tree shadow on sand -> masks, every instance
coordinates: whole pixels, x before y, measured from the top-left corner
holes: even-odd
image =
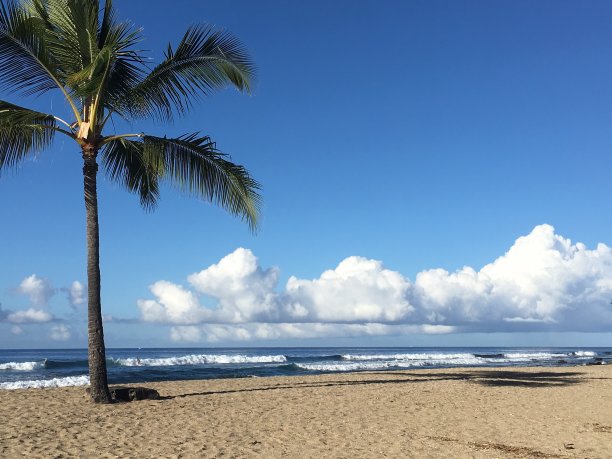
[[[373,372],[361,373],[360,377],[377,376],[379,378],[372,378],[356,380],[348,379],[339,379],[337,375],[329,375],[329,380],[319,381],[305,381],[285,382],[263,386],[237,389],[215,390],[161,397],[160,399],[165,400],[195,396],[207,396],[237,393],[295,389],[352,386],[375,384],[383,385],[390,384],[410,384],[431,381],[460,381],[492,387],[524,387],[535,388],[568,386],[578,384],[592,378],[588,377],[586,373],[579,372],[533,371],[489,370],[467,370],[455,372],[441,373],[408,371],[404,372]],[[343,376],[350,376],[350,373]]]
[[[534,372],[526,371],[496,370],[481,371],[473,370],[455,373],[437,374],[444,379],[449,379],[462,380],[486,386],[506,386],[539,388],[544,387],[567,386],[577,384],[584,382],[585,378],[581,376],[586,373],[575,372],[538,371]],[[427,373],[417,373],[415,377],[422,376],[427,377]]]

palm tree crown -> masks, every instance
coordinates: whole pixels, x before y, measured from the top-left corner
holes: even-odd
[[[64,0],[0,0],[0,90],[30,96],[54,90],[61,92],[69,109],[70,119],[33,110],[0,100],[0,170],[14,166],[33,153],[51,146],[57,133],[69,137],[79,145],[83,161],[88,257],[88,339],[91,397],[96,402],[111,402],[107,381],[100,294],[99,245],[97,183],[98,159],[109,178],[123,184],[129,191],[137,193],[144,208],[153,208],[158,200],[160,182],[165,180],[182,190],[219,205],[246,221],[252,229],[256,228],[260,205],[259,186],[244,167],[232,163],[227,156],[220,152],[209,137],[196,133],[188,133],[173,139],[141,133],[106,133],[105,128],[115,116],[130,121],[148,117],[168,122],[176,115],[185,115],[199,98],[228,85],[249,92],[255,68],[240,42],[228,33],[200,25],[189,27],[176,49],[169,45],[161,62],[150,69],[137,45],[142,39],[141,31],[127,22],[118,22],[111,0]]]
[[[107,0],[102,8],[98,0],[30,0],[19,3],[8,1],[0,4],[0,88],[28,96],[59,89],[70,107],[73,119],[69,120],[0,101],[0,170],[7,166],[13,166],[32,153],[50,147],[57,133],[71,137],[81,146],[101,151],[100,161],[109,177],[121,183],[129,190],[139,194],[142,205],[147,208],[154,206],[159,196],[159,181],[166,180],[183,190],[218,204],[246,220],[253,229],[256,225],[260,201],[257,184],[243,167],[232,163],[219,151],[209,137],[194,132],[175,138],[158,137],[141,133],[105,134],[105,128],[114,115],[129,121],[144,118],[171,120],[175,114],[185,114],[201,96],[231,84],[240,90],[249,91],[255,68],[239,41],[228,33],[201,26],[190,27],[175,50],[169,45],[164,60],[152,68],[148,68],[141,51],[134,48],[142,39],[141,29],[136,29],[128,22],[117,22],[112,0]]]

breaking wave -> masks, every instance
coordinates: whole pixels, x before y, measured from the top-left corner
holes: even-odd
[[[451,360],[455,361],[466,360],[471,360],[475,358],[475,354],[465,353],[404,353],[400,354],[345,354],[341,356],[343,360],[354,361],[388,360],[396,360],[400,361],[409,360]]]
[[[65,387],[89,385],[89,377],[85,374],[80,376],[73,376],[60,378],[56,378],[44,380],[29,380],[9,382],[0,383],[0,389],[11,390],[19,389],[40,388]]]
[[[31,362],[16,362],[0,363],[0,370],[19,371],[33,371],[37,369],[44,368],[45,365],[45,361],[35,361]]]
[[[395,362],[384,362],[357,362],[338,364],[307,364],[299,363],[293,364],[298,368],[311,371],[330,372],[344,372],[357,371],[380,370],[402,366]]]
[[[111,384],[154,381],[291,375],[295,374],[398,370],[433,368],[545,366],[604,365],[612,363],[612,348],[481,348],[311,348],[213,349],[113,349],[106,360]],[[88,360],[85,350],[44,350],[42,355],[38,352],[9,351],[0,351],[0,389],[10,389],[79,386],[88,384]]]
[[[460,366],[498,364],[516,364],[534,362],[554,362],[564,359],[591,359],[597,356],[597,352],[589,351],[575,351],[573,352],[524,352],[488,353],[413,353],[391,354],[345,354],[341,355],[342,360],[352,362],[384,362],[393,366],[409,367],[430,366]]]
[[[504,356],[505,359],[514,360],[546,360],[562,358],[571,356],[567,353],[556,353],[536,352],[526,353],[514,352],[509,353],[505,353]]]
[[[576,352],[571,352],[570,355],[577,357],[583,357],[587,358],[596,357],[598,354],[596,352],[590,351],[574,351]]]
[[[300,363],[294,364],[299,368],[306,370],[317,371],[326,371],[336,372],[378,370],[393,368],[410,368],[427,367],[450,366],[460,366],[481,365],[482,361],[467,353],[464,357],[445,358],[427,359],[410,358],[400,359],[356,359],[344,363],[330,364],[302,364]]]
[[[113,364],[123,366],[179,366],[192,365],[215,364],[233,364],[256,363],[285,363],[288,359],[283,355],[250,356],[248,355],[234,355],[222,354],[218,355],[212,354],[200,354],[198,355],[191,355],[163,358],[133,358],[111,359]]]

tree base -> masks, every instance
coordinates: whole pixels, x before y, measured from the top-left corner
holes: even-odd
[[[112,400],[112,402],[126,402],[144,400],[156,400],[160,399],[159,393],[154,389],[142,387],[128,387],[118,386],[109,388]],[[87,394],[91,394],[90,387],[86,389]]]

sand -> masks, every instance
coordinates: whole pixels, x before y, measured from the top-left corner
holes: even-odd
[[[89,403],[84,387],[0,391],[0,458],[85,458],[114,457],[137,458],[259,457],[268,458],[376,458],[381,457],[450,458],[612,458],[612,365],[562,368],[467,369],[375,372],[310,376],[168,382],[145,384],[158,390],[165,399],[99,406]]]

